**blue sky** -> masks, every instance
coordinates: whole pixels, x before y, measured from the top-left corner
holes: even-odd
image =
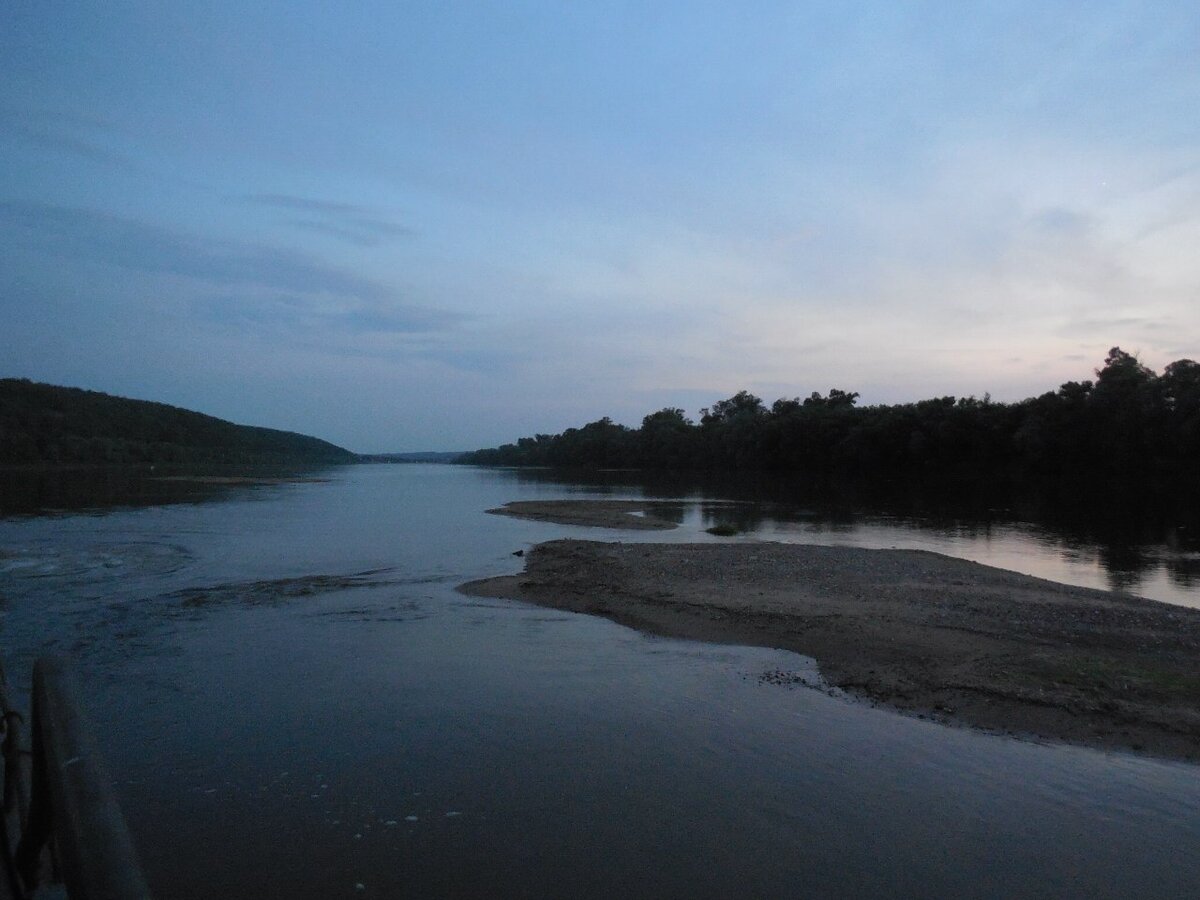
[[[744,387],[770,400],[836,387],[861,392],[863,402],[896,402],[949,394],[1018,399],[1088,375],[1117,344],[1155,368],[1200,353],[1200,12],[1195,3],[809,3],[42,3],[17,0],[0,13],[0,373],[174,403],[239,421],[313,433],[360,451],[481,447],[610,416],[630,424],[663,405],[695,411]]]

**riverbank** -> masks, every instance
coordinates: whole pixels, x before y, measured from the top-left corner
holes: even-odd
[[[660,635],[789,649],[816,659],[828,684],[869,700],[947,721],[1093,746],[1131,750],[1200,762],[1200,611],[1113,593],[1069,586],[927,552],[759,543],[703,544],[627,544],[562,539],[538,545],[526,554],[524,573],[470,582],[459,589],[471,595],[508,598],[598,615]]]

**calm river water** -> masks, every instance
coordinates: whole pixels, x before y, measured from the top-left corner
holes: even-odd
[[[1200,897],[1200,770],[1125,754],[1046,745],[940,726],[762,677],[771,672],[812,672],[810,661],[787,652],[696,644],[646,636],[598,619],[455,594],[456,583],[521,567],[511,553],[536,541],[571,535],[606,540],[713,540],[701,530],[721,514],[696,495],[681,498],[676,532],[642,533],[574,529],[483,514],[508,500],[573,496],[641,496],[637,488],[592,487],[498,471],[439,466],[379,465],[333,469],[322,482],[200,492],[187,500],[133,489],[140,504],[0,517],[0,645],[16,693],[27,693],[30,661],[43,651],[71,655],[152,886],[160,898],[905,896],[912,897]],[[832,522],[809,510],[777,510],[743,517],[754,537],[933,549],[1075,583],[1129,586],[1130,574],[1105,565],[1105,550],[1013,523],[982,528],[878,515]],[[1187,548],[1152,547],[1132,589],[1175,603],[1200,602]]]

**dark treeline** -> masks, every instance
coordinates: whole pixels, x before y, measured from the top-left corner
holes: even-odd
[[[313,437],[273,429],[238,425],[217,418],[164,404],[116,397],[101,393],[32,382],[25,379],[0,379],[0,464],[76,464],[191,463],[220,464],[327,463],[352,462],[356,457],[349,451]]]
[[[745,390],[702,411],[696,424],[681,409],[667,408],[646,416],[640,428],[627,428],[606,418],[559,434],[522,438],[516,443],[463,455],[460,462],[486,465],[617,468],[784,471],[815,478],[924,479],[967,481],[989,478],[1073,480],[1111,478],[1196,486],[1200,478],[1200,364],[1186,359],[1172,363],[1159,375],[1119,348],[1112,348],[1094,380],[1064,383],[1058,390],[1015,403],[998,403],[988,399],[944,397],[899,405],[857,406],[858,394],[835,389],[803,399],[779,399],[769,407]]]

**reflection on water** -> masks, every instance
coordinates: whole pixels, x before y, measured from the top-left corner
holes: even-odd
[[[73,589],[87,582],[113,581],[157,571],[166,573],[176,570],[187,558],[187,549],[178,545],[152,541],[141,541],[126,543],[85,543],[69,545],[53,539],[45,538],[0,549],[0,574],[5,573],[28,579],[58,580]]]
[[[320,476],[327,469],[308,467],[236,467],[193,464],[185,467],[166,465],[144,466],[0,467],[0,516],[29,515],[109,510],[119,507],[144,507],[178,503],[204,502],[247,492],[247,486],[222,483],[222,476],[267,480]]]
[[[667,508],[661,515],[701,529],[729,524],[748,538],[812,543],[929,550],[1071,584],[1122,591],[1182,605],[1200,606],[1200,508],[1142,497],[1116,504],[1109,498],[980,497],[940,496],[917,492],[885,495],[864,493],[861,485],[820,486],[759,476],[696,478],[637,472],[564,473],[547,470],[504,470],[519,484],[557,487],[564,495],[592,492],[609,497],[631,496],[691,502]],[[706,496],[745,500],[737,505],[703,504]]]
[[[455,594],[458,582],[521,567],[512,550],[564,535],[633,541],[714,540],[700,530],[732,512],[726,505],[682,502],[668,512],[682,524],[673,532],[610,532],[484,515],[507,500],[596,495],[585,485],[490,471],[428,466],[363,466],[336,470],[328,482],[228,491],[208,502],[128,506],[105,513],[0,519],[0,635],[10,676],[25,691],[30,660],[48,649],[72,654],[153,887],[163,897],[921,896],[1195,896],[1200,885],[1200,781],[1193,766],[1008,739],[953,729],[840,700],[803,686],[813,676],[806,661],[789,653],[656,639],[595,618]],[[877,511],[765,506],[734,514],[754,534],[790,539],[960,542],[963,547],[1009,546],[1015,535],[1049,558],[1063,552],[1015,521],[957,528]],[[607,495],[639,496],[642,486],[604,485]]]

